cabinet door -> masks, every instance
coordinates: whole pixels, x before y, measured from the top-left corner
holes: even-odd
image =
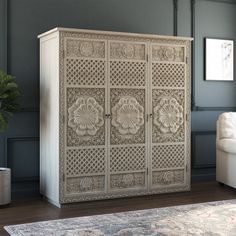
[[[109,120],[109,174],[108,184],[110,192],[120,194],[129,195],[128,191],[133,195],[135,195],[134,191],[137,191],[137,194],[141,194],[141,191],[147,189],[147,133],[145,116],[147,105],[147,63],[146,59],[147,51],[147,45],[144,43],[124,41],[109,41],[109,108],[109,112],[111,116]]]
[[[151,68],[150,94],[152,98],[151,101],[151,116],[152,120],[151,125],[151,160],[150,165],[151,169],[150,184],[150,189],[159,189],[158,191],[162,192],[172,191],[172,189],[186,185],[186,122],[185,118],[186,112],[186,59],[185,46],[176,45],[176,46],[171,45],[151,44],[150,50],[151,56],[150,68]]]
[[[66,38],[64,42],[64,57],[65,99],[65,145],[64,174],[65,172],[64,192],[65,196],[73,201],[77,200],[96,199],[98,195],[104,193],[107,188],[106,178],[107,154],[107,134],[105,117],[107,100],[107,71],[106,48],[106,41],[102,40],[73,38]]]

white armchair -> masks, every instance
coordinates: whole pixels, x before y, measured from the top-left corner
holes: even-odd
[[[222,183],[233,187],[236,188],[236,112],[227,112],[229,113],[224,113],[220,115],[217,121],[217,128],[216,149],[216,180],[220,183]]]

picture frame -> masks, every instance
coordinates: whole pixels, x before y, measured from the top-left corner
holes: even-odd
[[[205,80],[208,81],[234,81],[234,40],[228,39],[205,38],[204,42],[205,54]]]

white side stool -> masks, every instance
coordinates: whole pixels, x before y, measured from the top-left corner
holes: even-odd
[[[11,201],[11,169],[7,168],[1,168],[0,166],[0,206],[6,205],[10,203]]]

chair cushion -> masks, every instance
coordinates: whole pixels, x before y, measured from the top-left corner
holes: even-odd
[[[223,151],[226,152],[233,153],[231,154],[236,154],[236,139],[222,139],[218,141],[217,144],[218,148]]]
[[[219,124],[219,131],[218,129],[219,135],[219,139],[236,139],[236,112],[228,112],[220,115],[218,120]]]

